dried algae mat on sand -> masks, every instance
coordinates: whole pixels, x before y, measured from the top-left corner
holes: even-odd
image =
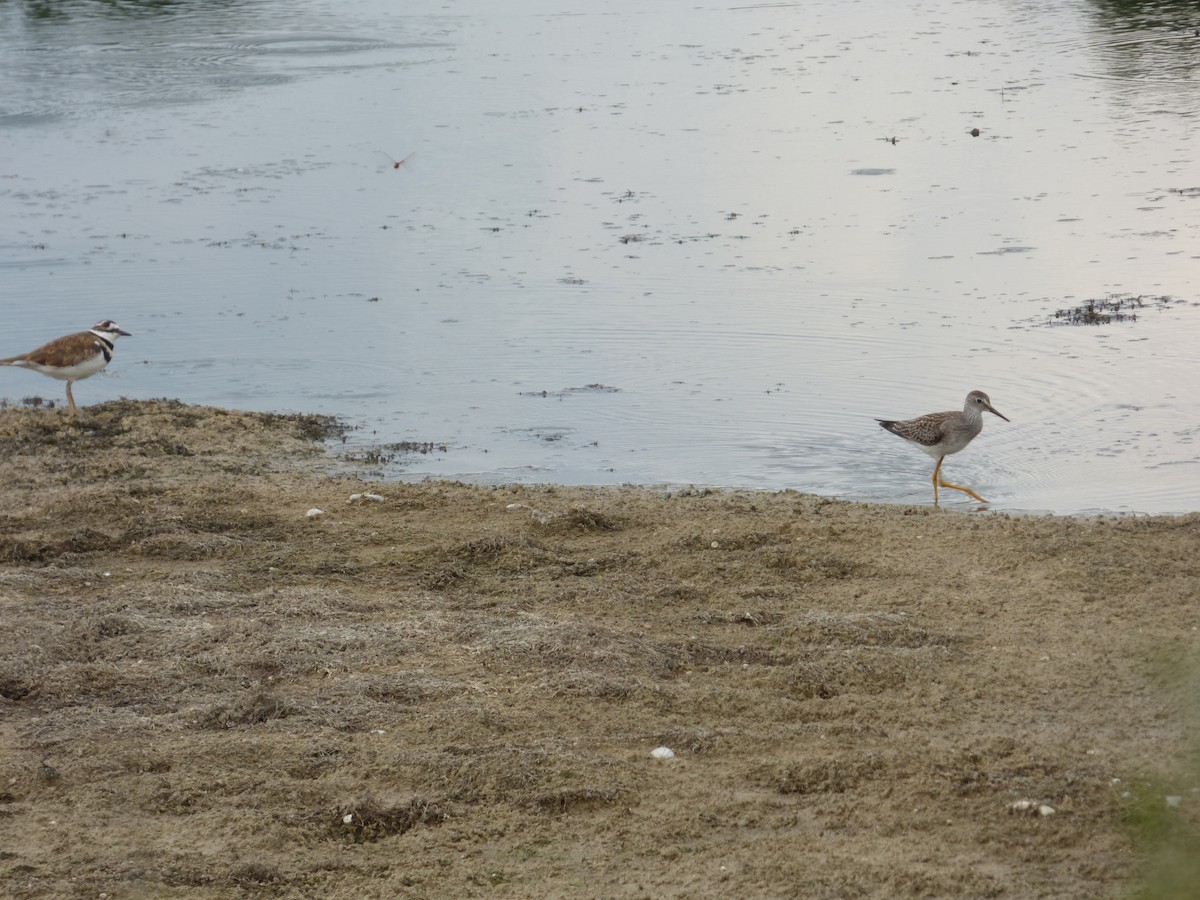
[[[844,503],[800,494],[364,482],[340,472],[322,444],[326,420],[126,400],[85,409],[76,420],[45,409],[1,411],[0,608],[0,894],[15,897],[1066,897],[1178,896],[1197,878],[1196,652],[1200,517],[1088,520],[988,515]]]

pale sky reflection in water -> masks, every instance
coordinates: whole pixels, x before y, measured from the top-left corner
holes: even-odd
[[[1103,18],[1104,3],[805,3],[738,8],[632,4],[490,4],[292,3],[264,0],[116,15],[106,3],[61,4],[57,20],[32,20],[23,5],[0,8],[0,144],[0,266],[9,315],[5,354],[111,315],[131,332],[108,373],[76,387],[77,400],[170,395],[194,403],[335,413],[362,427],[352,442],[446,441],[448,452],[407,458],[400,473],[501,481],[688,483],[805,490],[852,499],[929,503],[931,460],[879,429],[873,420],[959,407],[968,389],[983,388],[1012,424],[988,416],[983,436],[945,466],[947,479],[974,487],[1001,510],[1181,512],[1200,509],[1200,400],[1193,389],[1198,330],[1196,121],[1199,48],[1189,3],[1144,6],[1141,20]],[[1101,327],[1046,327],[1050,313],[1112,292],[1175,298],[1130,322]],[[61,384],[6,370],[0,395],[57,397]],[[386,161],[416,154],[400,171]]]

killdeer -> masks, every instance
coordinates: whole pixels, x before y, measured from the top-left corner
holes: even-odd
[[[28,353],[0,360],[0,365],[23,367],[66,382],[66,393],[71,415],[78,412],[71,390],[73,382],[89,377],[101,371],[111,361],[116,337],[129,334],[111,320],[104,320],[87,331],[60,337]]]

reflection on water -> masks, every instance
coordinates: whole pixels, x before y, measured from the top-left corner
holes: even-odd
[[[241,89],[285,83],[310,70],[314,56],[322,67],[330,66],[332,56],[341,66],[375,64],[370,55],[388,52],[388,63],[395,63],[394,44],[369,33],[305,32],[294,30],[304,15],[280,9],[278,5],[249,2],[105,2],[78,0],[51,4],[22,3],[0,6],[0,30],[4,31],[5,53],[0,56],[0,74],[8,88],[0,98],[0,125],[30,124],[64,116],[94,115],[106,107],[204,102],[237,93]],[[418,42],[417,49],[433,46],[428,42]]]
[[[1196,304],[1195,60],[1200,47],[1185,4],[817,3],[703,9],[682,3],[525,4],[519,13],[484,3],[116,3],[0,4],[0,265],[12,303],[3,356],[111,315],[134,332],[107,373],[76,386],[82,404],[122,394],[245,407],[333,412],[361,426],[351,444],[447,443],[446,453],[405,455],[401,472],[493,480],[699,483],[806,490],[858,499],[929,503],[929,459],[882,432],[873,420],[957,408],[968,389],[984,389],[1007,415],[947,463],[947,478],[971,485],[1001,509],[1182,511],[1200,508],[1200,404],[1190,387],[1200,311]],[[1051,328],[1053,312],[1112,295],[1173,297],[1126,322]],[[1,372],[0,396],[53,395],[59,386],[29,372]]]
[[[1093,16],[1099,26],[1114,34],[1151,31],[1172,32],[1194,32],[1200,25],[1195,3],[1190,0],[1114,0],[1091,0],[1081,8],[1088,16]]]

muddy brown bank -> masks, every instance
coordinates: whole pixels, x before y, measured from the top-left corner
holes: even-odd
[[[87,408],[73,421],[57,410],[0,410],[3,509],[0,518],[0,894],[15,897],[1182,897],[1198,880],[1195,656],[1200,516],[1077,520],[854,504],[800,494],[377,483],[347,476],[321,442],[330,423],[315,417],[251,414],[163,401],[120,401]]]

